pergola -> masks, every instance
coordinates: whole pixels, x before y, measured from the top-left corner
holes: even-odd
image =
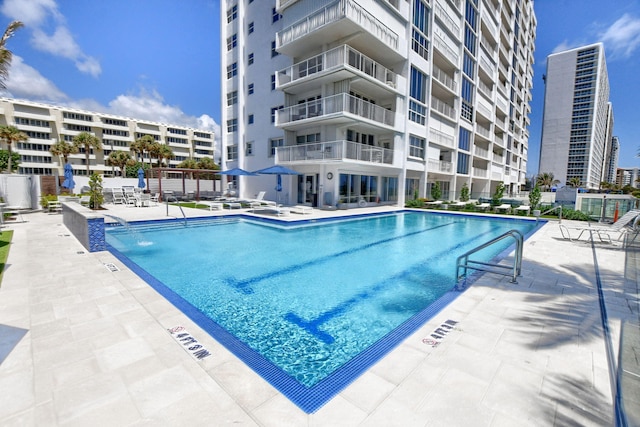
[[[157,178],[158,182],[159,201],[161,201],[163,192],[162,187],[163,172],[179,174],[181,175],[182,183],[182,192],[186,194],[185,178],[188,174],[194,176],[196,180],[196,191],[195,196],[196,200],[200,200],[200,192],[201,188],[200,183],[200,175],[212,175],[212,179],[206,179],[205,181],[212,181],[212,191],[216,192],[216,181],[220,180],[219,170],[203,169],[173,168],[152,168],[145,171],[147,188],[149,188],[149,181]]]

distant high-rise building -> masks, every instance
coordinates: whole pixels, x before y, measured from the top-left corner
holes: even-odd
[[[640,183],[638,180],[640,176],[640,168],[618,168],[615,182],[618,186],[623,187],[628,185],[632,186],[636,188],[640,188]]]
[[[297,170],[301,175],[282,177],[280,201],[318,206],[339,203],[358,205],[380,202],[403,204],[406,198],[430,196],[430,188],[437,182],[445,199],[456,199],[466,184],[473,197],[489,197],[502,182],[509,192],[517,193],[525,184],[536,24],[532,0],[259,0],[222,0],[222,30],[222,137],[224,169],[238,167],[252,171],[278,164]],[[264,177],[240,177],[240,195],[246,198],[266,189],[268,198],[276,199],[274,178]]]
[[[591,45],[553,54],[547,57],[547,63],[543,126],[539,168],[540,173],[551,173],[563,184],[575,177],[579,178],[583,186],[594,189],[599,188],[601,181],[609,179],[609,163],[607,159],[611,151],[613,120],[613,112],[609,99],[609,86],[604,49],[601,43]]]
[[[607,173],[605,181],[611,183],[616,183],[616,173],[618,165],[619,154],[620,146],[619,138],[616,136],[612,136],[611,141],[611,145],[610,149],[608,153],[607,164]]]

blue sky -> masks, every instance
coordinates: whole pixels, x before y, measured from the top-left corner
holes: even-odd
[[[26,24],[7,44],[15,54],[5,96],[68,105],[86,109],[151,120],[217,130],[220,119],[219,20],[219,0],[3,0],[0,6],[0,25],[3,29],[12,20],[19,19]],[[534,5],[538,22],[534,71],[534,86],[530,129],[528,175],[537,174],[544,91],[542,76],[545,72],[546,57],[551,53],[600,41],[605,45],[615,121],[614,132],[621,140],[620,167],[639,167],[640,161],[636,156],[640,143],[636,136],[639,130],[636,106],[640,88],[640,0],[537,0]]]

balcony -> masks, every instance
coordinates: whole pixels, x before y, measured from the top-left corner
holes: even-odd
[[[453,136],[444,133],[438,130],[429,127],[429,141],[442,146],[450,148],[455,148],[455,140]]]
[[[460,39],[460,27],[439,2],[435,0],[435,15],[444,25],[452,34],[456,39]]]
[[[433,36],[433,44],[453,65],[458,66],[458,61],[459,55],[450,47],[447,44],[438,34],[434,33]]]
[[[394,91],[398,86],[398,75],[380,64],[347,45],[343,45],[320,54],[281,70],[276,73],[276,87],[281,90],[285,90],[289,93],[296,93],[308,90],[303,83],[334,73],[346,74],[331,77],[332,80],[342,80],[356,75],[368,77],[371,82],[378,85],[387,91]]]
[[[449,118],[455,120],[456,116],[456,112],[455,108],[435,97],[431,97],[431,107],[432,109]]]
[[[428,159],[427,165],[429,172],[450,174],[453,173],[453,163],[445,161],[442,161],[434,159]]]
[[[494,135],[494,143],[498,145],[499,146],[504,148],[505,144],[504,137],[501,135],[496,135],[498,134]]]
[[[489,128],[485,127],[478,123],[476,123],[476,133],[482,136],[488,140],[491,141],[491,136],[492,134]]]
[[[457,86],[455,80],[434,64],[432,70],[432,74],[435,79],[443,85],[451,90],[451,91],[456,92],[456,88]]]
[[[489,153],[488,149],[482,148],[476,145],[474,145],[474,149],[473,152],[475,156],[480,157],[484,159],[489,159]]]
[[[332,161],[341,161],[350,160],[363,162],[389,165],[393,164],[393,150],[344,140],[326,142],[280,147],[276,148],[276,156],[278,164],[296,163],[312,163]]]
[[[291,127],[297,124],[307,126],[309,122],[315,122],[319,120],[331,120],[336,123],[345,123],[358,118],[368,120],[372,124],[379,127],[390,128],[394,128],[395,118],[395,112],[345,93],[339,94],[283,108],[276,112],[276,126],[281,127]]]
[[[400,43],[399,36],[382,22],[353,0],[338,0],[313,12],[276,34],[276,47],[279,52],[291,56],[299,56],[302,52],[308,51],[311,46],[318,47],[329,40],[336,40],[351,36],[361,35],[363,29],[382,45],[391,51],[398,53]]]
[[[502,164],[504,160],[504,156],[501,155],[494,152],[493,154],[492,152],[492,160],[497,163]]]
[[[488,170],[475,167],[472,167],[472,173],[473,177],[483,178],[487,178],[488,176]]]
[[[51,133],[52,129],[50,126],[37,126],[18,123],[12,123],[11,125],[22,131],[40,132]]]

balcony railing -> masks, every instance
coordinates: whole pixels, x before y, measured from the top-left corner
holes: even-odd
[[[504,158],[503,156],[496,153],[492,153],[492,160],[495,162],[502,164],[503,160],[504,162]]]
[[[489,151],[476,145],[474,145],[474,155],[480,157],[487,159],[489,158]]]
[[[488,175],[488,170],[475,167],[472,167],[472,175],[475,177],[486,178]]]
[[[431,172],[452,173],[453,169],[453,163],[445,161],[441,161],[433,159],[428,159],[428,171]]]
[[[433,43],[436,48],[444,54],[447,59],[457,66],[458,63],[458,54],[450,47],[446,43],[440,36],[434,33]]]
[[[352,0],[338,0],[313,12],[290,26],[278,32],[276,36],[277,44],[278,48],[299,39],[328,24],[339,21],[346,18],[351,20],[366,30],[384,43],[392,49],[398,50],[399,46],[399,38],[397,34],[354,1]]]
[[[372,163],[393,164],[393,150],[344,140],[326,142],[280,147],[276,148],[277,163],[308,162],[347,160],[352,160]]]
[[[439,100],[438,98],[432,97],[431,100],[431,108],[448,117],[455,120],[455,108],[451,106],[443,101]]]
[[[429,141],[434,142],[437,144],[452,148],[455,148],[455,141],[454,137],[446,134],[436,129],[430,128],[429,131]]]
[[[494,134],[494,143],[502,147],[504,147],[505,143],[504,142],[504,137],[496,134],[495,136]]]
[[[452,90],[452,91],[456,92],[456,83],[452,77],[447,74],[434,64],[432,69],[432,73],[433,77],[445,86]]]
[[[487,107],[483,104],[482,103],[478,103],[477,106],[477,111],[478,111],[486,117],[488,118],[492,118],[492,113],[491,109]],[[486,136],[484,133],[478,132],[482,134],[480,135]]]
[[[293,65],[277,72],[277,76],[278,86],[296,81],[321,72],[339,68],[344,68],[349,67],[361,72],[383,83],[395,88],[397,84],[397,74],[376,62],[349,46],[343,45]]]
[[[282,125],[306,119],[338,114],[341,113],[348,113],[385,125],[393,127],[395,120],[395,112],[389,110],[346,93],[339,94],[323,98],[284,108],[276,112],[276,125]]]
[[[483,126],[478,123],[476,123],[476,132],[481,135],[490,140],[491,140],[491,130],[488,128]]]
[[[456,37],[456,38],[460,37],[460,26],[451,18],[447,12],[437,0],[435,3],[435,14],[444,24]]]
[[[478,80],[478,85],[479,89],[483,91],[489,98],[492,98],[493,92],[493,88],[488,85],[481,80]]]

